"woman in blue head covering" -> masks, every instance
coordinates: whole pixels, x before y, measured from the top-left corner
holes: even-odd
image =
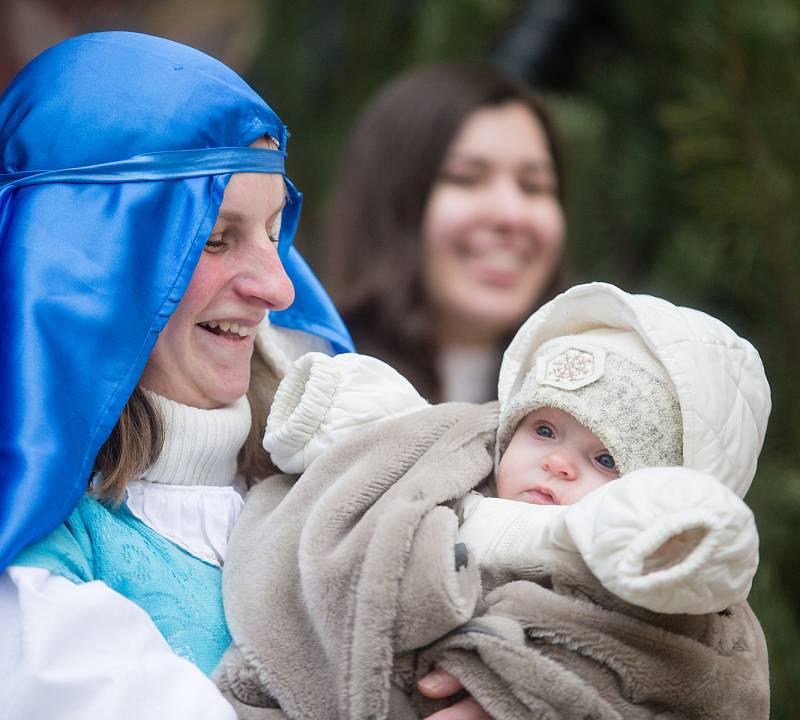
[[[291,245],[300,209],[300,196],[283,176],[286,132],[278,117],[234,72],[200,52],[156,37],[114,32],[72,38],[31,61],[0,100],[0,254],[0,291],[9,329],[0,341],[0,466],[0,570],[0,611],[8,640],[0,664],[3,709],[14,717],[234,717],[233,711],[207,679],[229,642],[220,596],[220,569],[229,532],[241,507],[243,486],[271,469],[259,441],[272,391],[293,349],[349,350],[348,334],[322,290]]]
[[[0,100],[0,296],[7,320],[0,344],[0,600],[5,646],[0,657],[0,705],[10,717],[233,718],[236,714],[208,678],[230,641],[221,601],[221,566],[246,485],[273,470],[260,441],[275,387],[292,357],[311,349],[335,352],[352,350],[349,335],[329,299],[292,245],[300,209],[300,195],[284,175],[286,132],[278,117],[240,77],[212,58],[174,42],[133,33],[109,32],[72,38],[46,51],[24,68]]]

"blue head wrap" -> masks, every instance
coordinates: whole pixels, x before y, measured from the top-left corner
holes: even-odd
[[[23,69],[0,100],[0,301],[6,318],[0,340],[0,570],[23,548],[62,523],[84,492],[98,451],[110,433],[135,386],[159,333],[182,298],[215,220],[232,172],[283,173],[287,132],[278,117],[240,77],[219,62],[191,48],[156,37],[124,32],[108,32],[72,38],[44,52]],[[278,252],[296,289],[296,302],[287,310],[270,314],[273,323],[312,332],[330,340],[337,350],[352,350],[348,333],[323,289],[292,245],[300,210],[300,196],[287,179],[288,200],[283,212]],[[257,150],[248,146],[264,134],[277,140],[280,150]]]

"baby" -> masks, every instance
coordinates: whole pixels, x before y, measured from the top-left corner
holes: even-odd
[[[546,506],[572,505],[609,482],[638,469],[682,466],[682,425],[679,402],[668,374],[634,331],[598,327],[578,334],[553,338],[540,346],[532,357],[532,366],[516,394],[501,410],[496,447],[497,457],[495,480],[487,490],[496,498]],[[534,547],[553,546],[554,515],[537,514],[472,493],[461,501],[462,524],[459,536],[484,563],[516,562]],[[701,529],[677,532],[645,558],[643,574],[680,563],[704,535]]]
[[[632,295],[599,283],[574,289],[533,315],[516,336],[505,355],[499,383],[500,411],[497,431],[495,473],[480,488],[455,502],[461,523],[457,539],[469,548],[468,560],[487,566],[524,565],[539,548],[578,552],[603,585],[623,599],[658,612],[697,614],[721,610],[746,599],[757,565],[757,535],[752,514],[740,498],[751,479],[769,411],[769,390],[755,349],[714,318],[649,297]],[[287,472],[301,472],[325,449],[340,442],[361,426],[425,408],[428,404],[392,369],[371,357],[308,355],[299,359],[278,389],[263,442],[278,467]],[[750,413],[744,413],[737,397],[722,383],[715,407],[703,408],[722,425],[733,419],[716,458],[707,452],[697,460],[698,433],[707,419],[684,415],[698,389],[725,377],[734,378]],[[750,467],[730,469],[729,456],[737,434]],[[607,306],[565,302],[570,294],[598,295]],[[725,477],[713,477],[708,467],[726,467]],[[692,450],[691,465],[684,468],[686,447]]]

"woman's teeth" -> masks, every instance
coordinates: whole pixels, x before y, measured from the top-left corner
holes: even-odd
[[[240,337],[246,337],[250,335],[253,330],[253,326],[240,325],[239,323],[226,321],[215,321],[210,321],[199,323],[202,326],[212,330],[219,330],[227,334],[234,334]]]
[[[498,251],[489,252],[485,253],[481,256],[481,260],[490,266],[497,270],[506,271],[512,271],[518,269],[521,264],[521,260],[518,253],[498,250]]]

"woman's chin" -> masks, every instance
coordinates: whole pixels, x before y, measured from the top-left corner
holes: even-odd
[[[182,404],[201,409],[217,409],[229,406],[235,403],[247,393],[250,375],[248,366],[247,372],[235,377],[229,375],[221,377],[209,372],[200,382],[180,387],[172,387],[163,392],[155,391],[170,399]]]
[[[516,331],[526,316],[516,305],[511,307],[497,307],[487,303],[482,305],[474,305],[468,308],[459,308],[459,311],[450,313],[442,318],[441,325],[448,330],[442,335],[457,343],[459,339],[466,343],[471,339],[478,344],[494,344],[498,342],[505,336]]]
[[[247,381],[231,382],[219,385],[206,391],[206,399],[209,404],[209,408],[217,408],[229,406],[235,403],[247,393],[249,382],[249,373]]]

